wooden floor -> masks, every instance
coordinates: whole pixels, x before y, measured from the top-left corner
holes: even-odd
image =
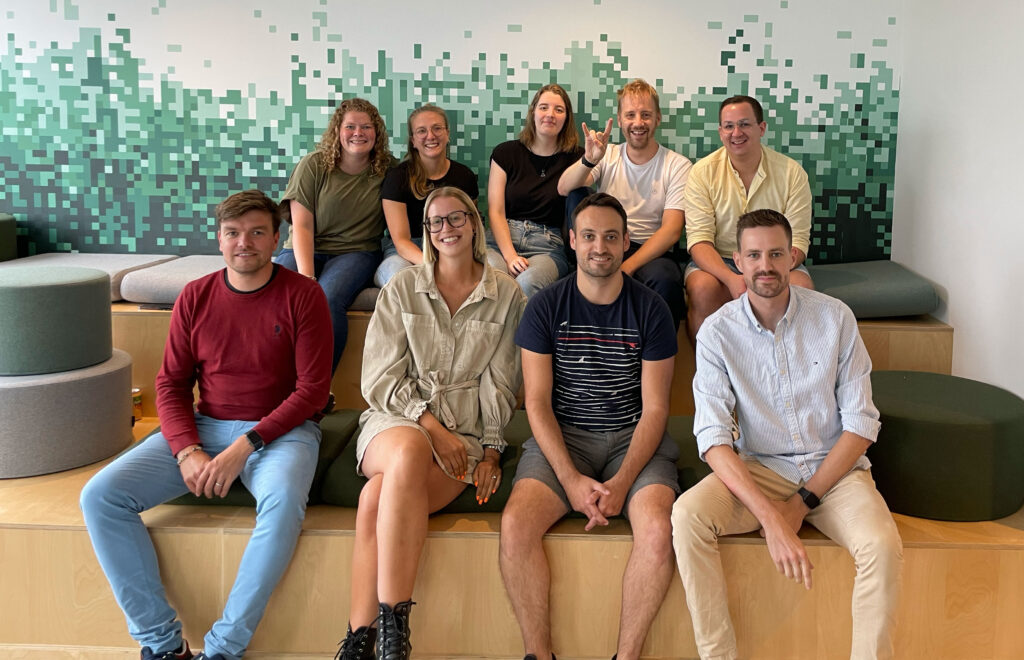
[[[92,552],[76,501],[81,488],[98,465],[52,475],[0,481],[0,658],[93,660],[137,657],[137,651]],[[1007,660],[1024,658],[1024,511],[997,522],[947,523],[895,516],[905,545],[904,594],[898,638],[898,658],[937,660]],[[815,588],[808,593],[775,573],[762,540],[756,535],[723,538],[721,544],[730,590],[730,605],[744,657],[786,660],[848,658],[853,565],[848,555],[811,528],[801,532],[815,566]],[[498,515],[442,515],[432,519],[414,596],[413,635],[416,658],[520,658],[522,651],[518,630],[497,571]],[[354,510],[318,505],[310,509],[294,560],[274,596],[247,657],[294,659],[331,657],[347,620]],[[608,658],[613,653],[621,592],[619,580],[632,543],[627,524],[620,520],[597,532],[583,533],[579,520],[562,521],[545,540],[553,575],[552,603],[556,648],[564,658]],[[252,508],[161,506],[143,515],[155,541],[170,599],[180,611],[187,637],[196,643],[219,614],[253,524]],[[645,646],[645,658],[688,658],[696,655],[681,584],[675,579]],[[139,435],[154,427],[155,420],[146,420],[136,428]]]
[[[894,319],[875,319],[858,321],[859,328],[875,370],[911,370],[950,374],[952,362],[953,328],[928,316]],[[133,386],[142,389],[144,415],[156,416],[153,384],[160,365],[170,319],[170,311],[139,310],[136,304],[114,303],[112,308],[113,346],[129,353],[133,359]],[[363,345],[370,317],[369,312],[348,312],[349,329],[348,342],[331,384],[339,408],[366,409],[359,386]],[[674,415],[692,415],[694,408],[691,385],[695,369],[694,354],[684,328],[680,328],[678,335],[679,350],[676,360],[670,412]]]

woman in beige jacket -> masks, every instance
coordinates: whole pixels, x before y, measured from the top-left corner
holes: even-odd
[[[525,297],[513,279],[487,266],[485,238],[480,214],[471,199],[460,189],[445,187],[431,192],[425,205],[424,263],[399,271],[381,292],[367,332],[362,369],[362,393],[370,407],[361,417],[361,430],[357,442],[358,471],[369,479],[360,496],[353,553],[352,596],[349,630],[337,657],[344,659],[373,659],[375,640],[378,658],[407,659],[410,649],[408,620],[417,568],[427,529],[428,515],[450,503],[469,484],[475,485],[477,501],[483,503],[496,491],[501,479],[500,454],[504,447],[503,429],[512,416],[521,382],[520,358],[513,336],[525,305]]]

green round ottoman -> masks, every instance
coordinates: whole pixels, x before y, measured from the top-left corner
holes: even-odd
[[[0,272],[0,376],[16,376],[62,372],[98,364],[112,358],[112,341],[109,275],[97,269],[73,267],[10,267]]]
[[[873,399],[881,414],[881,429],[877,443],[868,451],[875,483],[893,512],[924,518],[951,521],[977,521],[1001,518],[1017,512],[1024,503],[1024,400],[1005,390],[972,380],[940,374],[906,371],[880,371],[872,373]]]

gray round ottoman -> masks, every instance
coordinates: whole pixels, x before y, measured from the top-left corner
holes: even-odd
[[[132,441],[131,420],[131,357],[123,351],[114,350],[111,358],[97,365],[55,374],[0,377],[0,478],[24,477],[69,469],[102,460],[124,449]]]
[[[880,371],[872,373],[873,399],[881,414],[881,429],[877,443],[868,452],[876,485],[893,512],[925,518],[952,521],[975,521],[996,519],[1016,513],[1024,503],[1024,400],[1005,390],[981,382],[940,374],[906,371]]]
[[[109,276],[101,270],[73,267],[13,267],[0,270],[0,376],[15,376],[61,372],[98,364],[110,358],[112,349]]]

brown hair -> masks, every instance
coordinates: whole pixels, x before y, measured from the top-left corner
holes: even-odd
[[[743,230],[758,227],[770,227],[779,226],[783,227],[785,234],[790,245],[792,245],[792,230],[789,220],[781,213],[772,209],[759,209],[744,214],[740,216],[737,222],[736,236],[737,250],[740,249],[740,240]]]
[[[549,92],[557,94],[562,100],[566,107],[566,115],[565,122],[557,138],[557,147],[559,152],[570,152],[578,146],[578,136],[576,130],[572,104],[568,94],[564,88],[554,82],[540,88],[536,93],[529,106],[524,126],[519,135],[519,139],[527,148],[531,147],[536,138],[535,111],[541,97],[544,93]]]
[[[414,139],[412,123],[414,118],[420,114],[428,112],[436,114],[442,117],[445,129],[449,130],[449,123],[447,115],[443,109],[433,104],[426,104],[413,111],[409,116],[407,123],[409,133],[407,147],[406,159],[409,163],[409,186],[414,196],[418,199],[424,199],[432,189],[427,184],[427,177],[418,152],[414,145]]]
[[[422,220],[424,224],[423,254],[425,263],[435,263],[437,259],[437,252],[430,238],[430,234],[425,225],[432,202],[436,199],[448,197],[458,199],[470,216],[474,231],[473,244],[473,257],[477,261],[486,265],[486,239],[481,215],[472,199],[461,189],[449,186],[445,186],[434,190],[428,196],[424,205],[424,214]]]
[[[760,124],[764,122],[763,115],[763,109],[760,103],[753,97],[745,95],[736,95],[726,99],[720,104],[719,113],[719,122],[721,122],[722,113],[725,107],[729,105],[746,103],[750,105],[753,111],[756,123]]]
[[[261,191],[253,189],[233,194],[217,205],[215,212],[216,226],[218,233],[224,221],[234,219],[253,211],[262,211],[270,213],[274,232],[278,233],[281,222],[280,206]]]
[[[572,212],[571,216],[572,222],[572,226],[575,227],[575,223],[577,218],[583,210],[591,207],[598,208],[611,208],[621,217],[622,223],[622,230],[624,234],[627,232],[627,214],[618,199],[611,195],[603,192],[600,192],[591,194],[583,199]]]
[[[338,133],[347,112],[362,112],[368,114],[375,129],[375,142],[370,154],[370,163],[371,173],[376,176],[383,176],[391,165],[392,157],[388,144],[388,135],[382,118],[376,107],[367,100],[359,98],[351,98],[342,101],[335,111],[317,147],[323,164],[330,170],[340,167],[342,154]]]

